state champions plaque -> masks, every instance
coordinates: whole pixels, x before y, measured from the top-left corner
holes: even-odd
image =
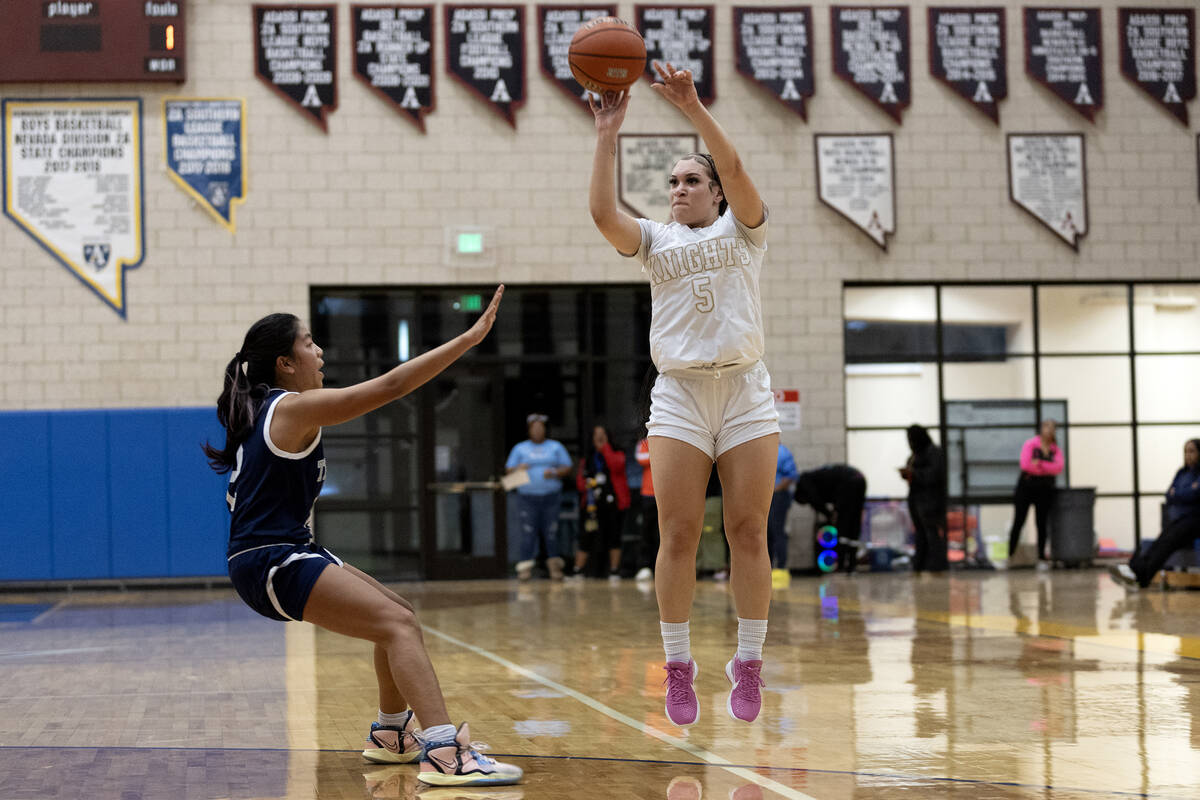
[[[1100,8],[1050,8],[1024,7],[1026,72],[1035,80],[1090,121],[1094,122],[1096,113],[1103,108],[1103,69]]]
[[[618,181],[618,199],[637,216],[666,223],[670,220],[670,209],[668,177],[674,165],[680,158],[697,151],[699,141],[697,134],[630,134],[620,133],[618,137],[617,159]]]
[[[688,6],[655,6],[635,5],[635,24],[645,41],[647,56],[645,73],[653,83],[659,79],[652,62],[669,63],[679,70],[691,69],[699,100],[707,106],[716,100],[716,75],[714,57],[714,7],[710,5]]]
[[[3,210],[6,215],[124,319],[126,315],[125,272],[142,264],[145,250],[141,98],[51,99],[6,99],[0,100],[0,117],[3,121]]]
[[[1079,239],[1087,234],[1088,224],[1086,189],[1086,158],[1084,136],[1080,133],[1043,134],[1030,133],[1026,134],[1007,134],[1010,200],[1074,249],[1078,252]]]
[[[820,201],[846,219],[882,249],[887,250],[888,238],[896,232],[894,161],[893,139],[890,133],[875,134],[818,134],[813,137],[817,164],[818,194]]]

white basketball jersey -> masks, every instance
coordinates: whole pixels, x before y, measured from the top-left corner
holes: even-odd
[[[650,336],[651,358],[660,372],[699,366],[751,363],[761,359],[765,347],[759,281],[766,249],[766,208],[762,225],[752,230],[737,220],[729,209],[710,226],[696,229],[674,222],[665,225],[648,219],[637,219],[643,237],[636,253],[651,283],[652,317]]]

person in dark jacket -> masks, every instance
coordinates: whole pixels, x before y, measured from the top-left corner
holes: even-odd
[[[592,448],[579,463],[577,475],[577,488],[580,494],[581,514],[581,528],[575,562],[575,574],[580,576],[585,568],[597,536],[601,536],[603,546],[609,553],[608,577],[612,580],[618,580],[621,555],[621,536],[625,513],[630,505],[630,494],[626,474],[626,457],[623,451],[613,446],[604,425],[595,425],[593,432]]]
[[[901,477],[909,483],[908,502],[909,511],[915,530],[915,551],[913,561],[914,572],[931,571],[945,571],[948,567],[946,524],[947,496],[945,458],[942,449],[935,444],[924,426],[913,424],[906,430],[911,453],[905,467],[900,468]]]
[[[1119,582],[1132,587],[1146,588],[1174,551],[1190,546],[1200,535],[1200,439],[1189,439],[1184,446],[1184,465],[1179,469],[1166,493],[1166,517],[1164,529],[1147,551],[1135,553],[1128,564],[1116,565],[1110,568],[1110,573]]]
[[[829,520],[838,530],[838,567],[852,573],[856,569],[863,508],[865,503],[866,479],[860,471],[846,464],[831,464],[799,474],[792,499],[801,504],[811,506],[820,518]]]

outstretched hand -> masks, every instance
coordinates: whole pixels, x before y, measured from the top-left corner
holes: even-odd
[[[494,323],[505,287],[502,283],[496,290],[492,299],[488,306],[480,317],[471,328],[464,333],[472,347],[483,340],[491,329]]]
[[[679,109],[683,111],[700,103],[691,71],[686,69],[678,70],[669,62],[663,63],[654,60],[653,66],[662,82],[656,82],[652,84],[652,89],[665,98]]]
[[[632,90],[632,86],[621,92],[610,91],[599,95],[599,105],[596,101],[597,94],[589,92],[588,97],[589,106],[595,118],[596,127],[598,134],[615,134],[623,122],[628,105]]]

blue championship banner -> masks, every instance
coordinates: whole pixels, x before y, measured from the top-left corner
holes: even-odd
[[[144,256],[143,168],[140,99],[4,99],[0,105],[3,128],[3,212],[122,316],[126,316],[124,273],[141,264]]]
[[[169,174],[182,188],[215,217],[231,232],[237,232],[234,217],[235,205],[244,202],[247,185],[243,152],[245,137],[244,101],[240,99],[198,99],[164,98],[164,155]]]

